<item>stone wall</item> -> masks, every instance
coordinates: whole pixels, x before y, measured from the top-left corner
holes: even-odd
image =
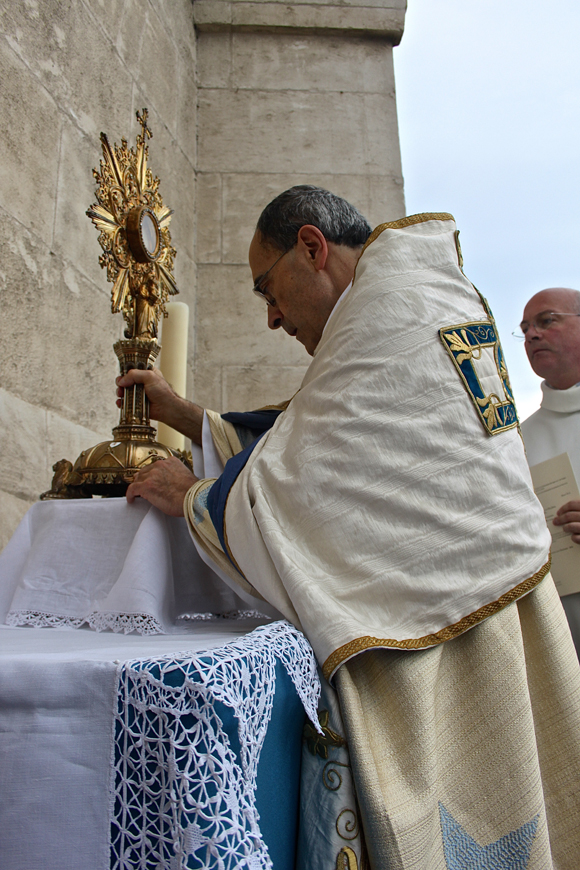
[[[355,204],[373,224],[403,216],[404,208],[391,47],[402,37],[405,0],[297,4],[211,0],[196,0],[198,109],[197,246],[198,284],[195,357],[195,395],[200,404],[218,409],[243,410],[290,397],[298,387],[310,359],[301,345],[281,331],[273,333],[267,328],[264,304],[251,295],[251,275],[247,263],[248,248],[260,210],[278,193],[296,183],[312,183],[326,187]]]
[[[309,359],[294,339],[267,330],[264,308],[253,296],[246,252],[260,208],[285,187],[302,182],[321,184],[353,201],[374,223],[404,215],[391,48],[402,36],[405,0],[291,3],[205,0],[117,0],[0,0],[0,220],[3,242],[0,269],[0,302],[5,328],[0,373],[0,414],[3,448],[0,452],[0,547],[5,544],[26,509],[50,483],[52,463],[64,456],[74,461],[80,450],[108,437],[117,417],[114,382],[117,367],[111,344],[122,334],[122,317],[110,314],[110,286],[98,264],[97,232],[83,212],[95,199],[91,169],[99,163],[101,129],[117,144],[124,135],[132,145],[138,130],[134,111],[147,105],[154,136],[150,143],[150,167],[160,176],[163,200],[176,211],[170,228],[177,253],[175,273],[183,301],[191,305],[190,395],[214,409],[251,407],[286,397],[296,390]]]
[[[0,7],[0,229],[3,238],[0,266],[0,303],[4,327],[0,368],[0,412],[2,447],[0,454],[0,546],[4,545],[27,508],[50,483],[53,463],[64,456],[74,461],[82,449],[111,437],[111,428],[118,419],[115,403],[116,360],[111,346],[122,332],[122,317],[110,313],[110,285],[99,265],[98,233],[84,213],[96,196],[91,170],[100,162],[100,131],[119,144],[123,135],[133,144],[138,129],[134,111],[147,105],[154,136],[150,144],[150,166],[162,178],[161,194],[176,212],[171,229],[177,250],[176,275],[184,300],[195,304],[194,225],[194,190],[196,151],[195,39],[191,0],[21,0],[1,0]]]

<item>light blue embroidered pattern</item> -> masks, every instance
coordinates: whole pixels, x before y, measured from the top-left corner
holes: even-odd
[[[212,483],[199,491],[194,498],[194,523],[196,526],[203,522],[207,517],[208,511],[207,502]]]
[[[439,802],[440,822],[447,870],[526,870],[539,819],[538,815],[518,829],[502,837],[497,841],[486,846],[482,846],[466,832],[443,805]]]
[[[516,426],[518,422],[514,399],[502,350],[495,324],[489,321],[478,321],[445,327],[439,330],[440,339],[451,358],[477,410],[480,419],[488,433],[493,435]],[[493,354],[493,362],[486,360],[484,353],[486,349]]]

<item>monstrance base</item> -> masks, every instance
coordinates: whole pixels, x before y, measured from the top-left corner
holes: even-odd
[[[174,455],[191,468],[191,463],[185,451],[176,451],[152,439],[148,440],[144,437],[102,442],[81,453],[74,465],[65,459],[59,461],[52,467],[55,472],[51,489],[40,496],[41,500],[81,498],[90,498],[94,495],[108,497],[123,497],[136,472],[159,459],[166,459]],[[153,428],[147,427],[149,435],[155,436],[156,432]],[[118,434],[116,428],[112,434]]]

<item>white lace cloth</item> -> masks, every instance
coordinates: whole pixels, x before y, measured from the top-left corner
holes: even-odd
[[[79,628],[83,623],[99,631],[147,634],[173,631],[176,621],[182,616],[189,619],[237,615],[249,606],[199,558],[183,519],[167,517],[140,498],[130,506],[124,498],[39,502],[30,509],[0,556],[0,623],[16,626]]]
[[[310,717],[314,716],[319,689],[312,651],[302,635],[285,622],[254,628],[255,621],[222,621],[195,623],[195,631],[186,635],[128,636],[84,630],[71,631],[0,627],[0,866],[5,870],[109,870],[110,866],[135,870],[173,870],[177,867],[233,868],[269,866],[254,802],[257,767],[274,700],[276,659],[288,672]],[[238,723],[240,754],[236,756],[220,719],[220,703],[231,709]]]
[[[255,801],[257,767],[271,715],[275,689],[276,659],[284,665],[312,722],[319,728],[316,712],[320,689],[314,656],[304,636],[285,621],[263,626],[225,647],[192,657],[178,655],[128,662],[120,668],[118,706],[115,726],[114,797],[114,818],[112,826],[111,867],[115,870],[145,870],[156,867],[179,870],[194,866],[222,870],[254,870],[273,867],[260,831]],[[238,723],[241,764],[237,761],[214,704],[219,701],[232,709]]]

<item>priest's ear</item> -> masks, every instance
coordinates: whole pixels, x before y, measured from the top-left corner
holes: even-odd
[[[301,226],[298,232],[297,243],[298,250],[304,254],[317,271],[322,271],[325,267],[329,252],[328,243],[324,235],[317,227],[308,224]]]

